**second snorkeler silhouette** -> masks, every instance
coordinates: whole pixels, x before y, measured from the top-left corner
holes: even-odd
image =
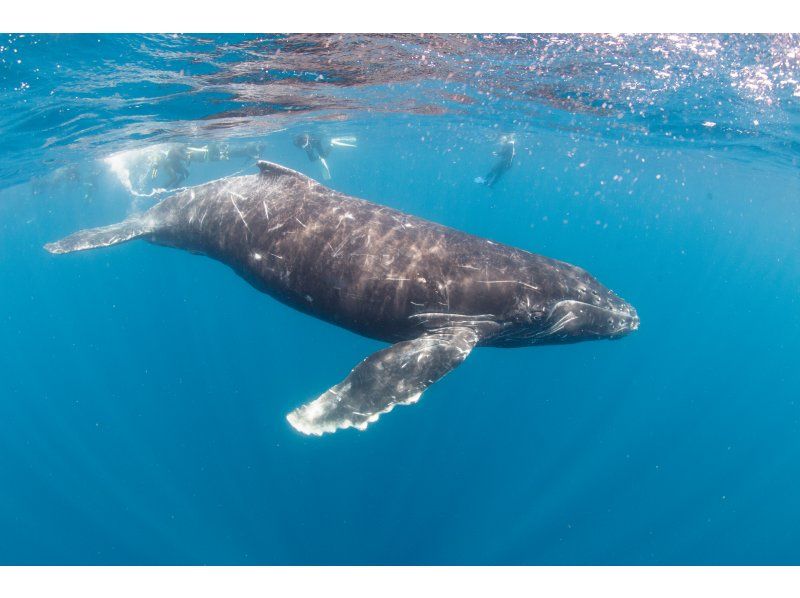
[[[319,163],[322,171],[322,175],[325,180],[329,180],[331,177],[330,169],[326,159],[330,153],[333,147],[356,147],[356,138],[351,136],[327,138],[314,136],[309,133],[304,133],[297,135],[294,139],[294,145],[299,148],[305,151],[310,161]]]
[[[255,160],[259,158],[264,146],[259,142],[226,143],[210,142],[203,145],[178,142],[172,142],[121,152],[110,156],[105,160],[113,162],[117,175],[128,188],[139,193],[143,192],[144,183],[140,180],[134,185],[132,172],[146,169],[146,177],[154,188],[165,190],[174,189],[184,184],[190,176],[190,166],[196,163],[216,162],[242,158]]]
[[[489,187],[493,187],[506,171],[510,169],[516,154],[515,138],[513,134],[502,136],[500,140],[500,147],[494,153],[498,158],[493,166],[486,176],[474,178],[476,183],[483,184]]]

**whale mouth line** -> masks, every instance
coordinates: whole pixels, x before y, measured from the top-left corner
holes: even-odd
[[[549,311],[548,318],[551,318],[558,308],[564,306],[584,307],[589,308],[595,311],[599,311],[621,319],[621,325],[614,333],[631,332],[635,331],[639,328],[640,322],[639,317],[635,309],[631,306],[627,306],[627,309],[616,309],[613,307],[600,306],[577,300],[566,299],[556,302]],[[561,323],[563,317],[557,322]]]
[[[631,311],[626,311],[593,304],[577,300],[565,299],[567,300],[561,300],[557,302],[550,308],[550,314],[560,307],[565,304],[569,304],[577,306],[585,306],[594,309],[622,316],[631,317],[635,315],[632,308],[627,308]]]

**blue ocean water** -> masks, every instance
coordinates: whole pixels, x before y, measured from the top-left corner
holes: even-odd
[[[1,36],[0,41],[0,460],[0,564],[800,564],[800,208],[800,39],[796,36],[471,36]],[[332,188],[489,238],[583,266],[637,308],[642,328],[620,341],[515,349],[480,348],[413,406],[397,408],[364,431],[346,430],[319,438],[302,436],[289,426],[284,415],[341,380],[356,363],[384,345],[303,315],[259,293],[219,262],[140,241],[67,256],[49,255],[41,246],[79,229],[113,223],[169,194],[149,161],[167,146],[255,148],[258,155],[321,179],[322,170],[292,143],[300,133],[357,137],[357,148],[334,148],[329,159]],[[184,186],[255,169],[253,157],[190,163]],[[518,151],[512,166],[492,189],[473,181],[491,168],[501,136],[514,134]]]

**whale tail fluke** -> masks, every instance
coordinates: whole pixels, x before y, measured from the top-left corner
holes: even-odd
[[[151,233],[154,229],[152,223],[140,217],[133,217],[118,223],[102,227],[81,230],[58,241],[46,244],[44,248],[49,252],[55,254],[62,254],[109,246],[129,241]]]

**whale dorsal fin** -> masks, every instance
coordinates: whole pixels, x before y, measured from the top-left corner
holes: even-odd
[[[275,177],[286,176],[301,176],[305,178],[302,174],[296,171],[273,162],[263,160],[259,160],[257,163],[261,176]]]
[[[397,405],[407,405],[416,402],[426,389],[464,361],[479,340],[479,334],[469,327],[452,327],[439,329],[412,340],[399,342],[369,356],[356,366],[345,380],[334,386],[314,400],[291,412],[287,417],[293,427],[304,434],[318,435],[344,428],[355,427],[362,430]]]

